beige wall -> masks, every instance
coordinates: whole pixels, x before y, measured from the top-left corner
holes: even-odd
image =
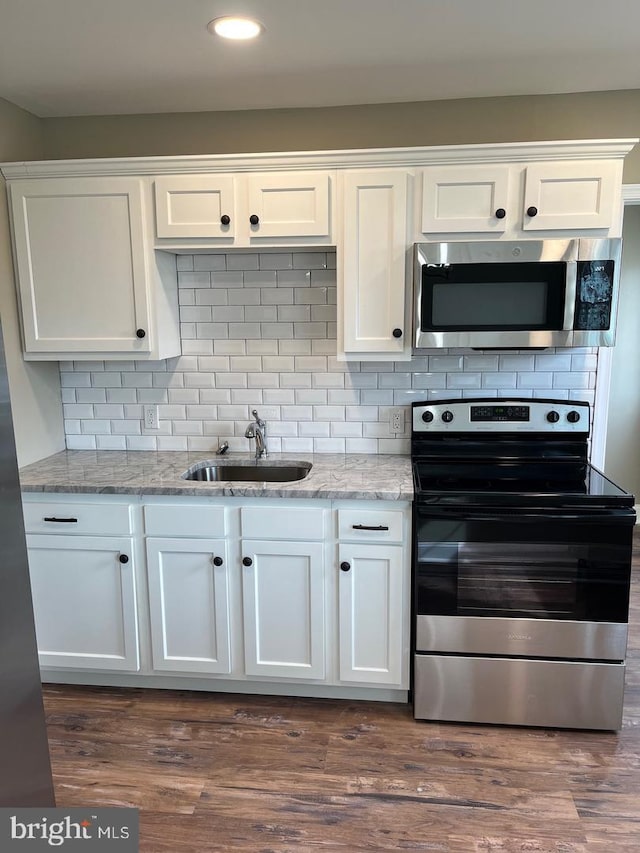
[[[58,363],[26,363],[22,357],[17,307],[14,284],[6,193],[4,182],[0,177],[0,317],[2,321],[19,465],[24,465],[64,448],[64,440]],[[0,98],[0,162],[28,159],[40,159],[43,155],[42,125],[40,120]]]
[[[54,159],[67,158],[231,153],[479,143],[565,139],[625,138],[640,136],[640,90],[542,96],[510,97],[306,109],[266,110],[58,118],[43,119],[45,157]],[[640,146],[625,160],[625,183],[640,182]]]
[[[636,500],[640,504],[640,206],[626,206],[623,235],[624,241],[616,345],[612,351],[612,366],[605,459],[605,471],[615,481],[636,495]]]

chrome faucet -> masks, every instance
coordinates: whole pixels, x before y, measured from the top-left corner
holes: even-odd
[[[260,418],[256,409],[253,409],[251,413],[255,420],[247,426],[245,433],[245,437],[249,439],[254,438],[256,443],[255,452],[255,457],[256,461],[263,457],[268,457],[268,452],[266,440],[266,433],[267,425],[265,421]]]

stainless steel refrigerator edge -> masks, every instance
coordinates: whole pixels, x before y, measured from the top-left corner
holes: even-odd
[[[0,806],[31,807],[50,807],[55,805],[39,670],[18,471],[2,331],[0,325]]]

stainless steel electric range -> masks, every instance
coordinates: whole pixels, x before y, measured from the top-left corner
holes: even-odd
[[[415,719],[595,729],[618,729],[622,718],[633,526],[635,522],[634,499],[588,463],[589,405],[585,401],[514,399],[449,400],[412,405],[412,460],[415,491],[413,528],[414,614],[413,694]]]

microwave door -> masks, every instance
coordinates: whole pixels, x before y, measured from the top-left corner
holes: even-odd
[[[448,263],[430,263],[420,256],[420,267],[416,269],[416,283],[414,306],[416,321],[415,348],[446,347],[473,347],[478,348],[571,346],[574,309],[575,263],[554,257],[551,261],[527,258],[522,262],[515,262],[513,255],[508,261],[490,262],[474,258]]]

